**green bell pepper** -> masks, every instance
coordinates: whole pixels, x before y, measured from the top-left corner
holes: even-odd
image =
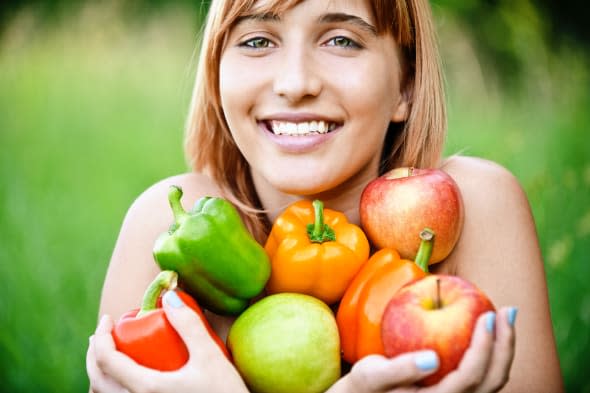
[[[262,292],[270,275],[270,261],[263,247],[254,239],[246,228],[234,206],[224,198],[204,197],[198,199],[190,211],[185,211],[180,202],[183,193],[181,187],[171,186],[168,197],[174,215],[174,222],[168,232],[164,233],[156,240],[153,251],[154,258],[162,270],[172,270],[178,273],[180,287],[196,298],[200,305],[218,314],[237,315],[248,306],[249,300]]]

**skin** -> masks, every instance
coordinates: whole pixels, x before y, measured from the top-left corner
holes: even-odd
[[[247,19],[237,25],[230,35],[220,66],[220,83],[222,107],[233,109],[225,112],[227,123],[238,146],[252,167],[254,182],[265,207],[276,211],[286,198],[291,202],[301,195],[321,197],[325,200],[335,199],[335,194],[355,188],[374,177],[385,132],[390,121],[399,121],[405,118],[407,106],[403,99],[400,85],[401,69],[397,46],[390,35],[379,36],[355,22],[319,23],[315,19],[343,11],[371,22],[371,14],[364,3],[359,1],[317,2],[313,1],[300,4],[278,20],[265,20]],[[340,125],[329,142],[299,153],[291,153],[262,135],[262,121],[288,119],[307,114],[312,119],[329,119]],[[370,72],[383,77],[366,78]],[[277,200],[277,190],[282,197]],[[269,72],[259,72],[263,68]]]
[[[401,61],[395,42],[387,35],[377,36],[354,21],[319,23],[316,17],[336,12],[354,15],[371,25],[372,16],[364,2],[309,0],[288,11],[278,20],[245,20],[232,31],[220,65],[222,106],[234,139],[251,165],[254,182],[262,203],[272,221],[291,202],[304,197],[322,199],[327,207],[343,211],[352,223],[359,223],[358,204],[362,188],[377,175],[377,162],[388,122],[405,120],[407,108],[401,84]],[[493,333],[486,330],[484,316],[478,320],[470,347],[458,369],[433,387],[420,388],[413,384],[430,372],[420,371],[415,362],[417,353],[405,354],[392,359],[371,356],[361,360],[328,391],[333,392],[493,392],[503,387],[506,392],[559,392],[563,390],[550,317],[542,258],[527,198],[514,176],[496,164],[475,158],[452,157],[441,167],[454,178],[462,192],[465,208],[464,228],[457,246],[447,260],[434,266],[434,272],[456,274],[474,283],[487,294],[498,308]],[[151,246],[159,234],[167,230],[173,217],[167,203],[168,187],[173,184],[183,187],[185,208],[202,195],[221,195],[216,185],[206,175],[191,173],[166,179],[149,188],[131,206],[126,216],[110,262],[102,293],[100,315],[105,315],[90,341],[87,358],[87,367],[92,389],[97,392],[192,391],[247,391],[236,371],[206,336],[198,318],[184,306],[173,307],[165,300],[164,306],[171,322],[190,348],[190,362],[177,372],[161,373],[138,366],[115,349],[110,334],[113,320],[139,304],[144,290],[158,271],[151,254]],[[339,127],[322,143],[296,151],[267,136],[263,120],[296,118],[301,112],[333,120]],[[233,320],[207,313],[213,327],[224,339]],[[507,321],[508,305],[519,309],[516,331]],[[360,43],[360,48],[350,46],[352,42]]]

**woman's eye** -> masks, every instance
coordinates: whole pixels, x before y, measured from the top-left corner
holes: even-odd
[[[240,46],[256,49],[262,49],[272,47],[272,42],[266,38],[262,37],[254,37],[256,38],[249,39],[241,43]]]
[[[344,36],[337,36],[328,41],[327,44],[329,46],[341,47],[346,48],[361,48],[359,47],[361,46],[351,39]]]

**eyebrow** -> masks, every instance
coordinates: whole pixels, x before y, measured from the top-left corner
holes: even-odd
[[[280,21],[280,19],[279,15],[271,13],[259,13],[257,14],[249,14],[238,17],[234,23],[236,26],[241,23],[249,21],[254,21],[263,22],[267,21],[276,22]]]
[[[318,19],[318,23],[325,24],[343,22],[357,26],[373,35],[377,36],[378,35],[376,27],[366,21],[360,17],[354,15],[343,13],[328,13],[321,15]],[[278,22],[280,21],[280,16],[272,13],[261,13],[259,14],[253,14],[241,16],[236,20],[235,25],[237,25],[248,20]]]
[[[349,14],[343,13],[328,13],[321,15],[318,19],[319,23],[333,23],[342,22],[349,23],[355,25],[368,32],[376,36],[377,35],[377,31],[376,27],[357,16]]]

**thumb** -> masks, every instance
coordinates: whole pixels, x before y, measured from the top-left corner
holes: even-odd
[[[365,389],[375,392],[387,391],[398,387],[411,385],[436,371],[439,366],[439,360],[436,352],[429,350],[418,351],[402,354],[392,358],[387,358],[380,355],[370,355],[363,358],[353,366],[350,373],[350,377],[354,386],[360,390]]]
[[[110,333],[112,330],[114,326],[114,322],[113,318],[109,315],[108,314],[104,314],[100,319],[99,323],[95,331],[95,334],[103,334]]]
[[[163,307],[168,320],[180,336],[187,347],[189,354],[189,362],[201,358],[205,359],[214,352],[220,352],[219,344],[225,349],[223,342],[217,336],[213,336],[207,321],[203,319],[193,310],[185,304],[175,291],[167,291],[163,297]],[[213,341],[217,337],[217,345]]]

